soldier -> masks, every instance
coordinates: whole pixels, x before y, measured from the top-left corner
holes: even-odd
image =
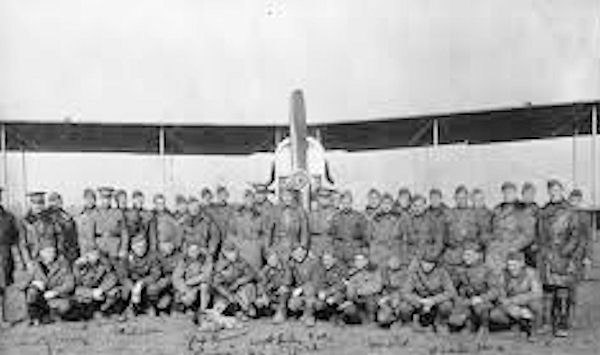
[[[478,221],[474,210],[468,206],[468,189],[463,185],[459,185],[455,191],[455,207],[448,211],[445,225],[446,249],[444,255],[445,268],[449,273],[453,280],[457,280],[458,275],[462,266],[463,245],[467,242],[472,242],[484,244],[486,238]]]
[[[119,189],[115,191],[113,196],[115,201],[115,207],[120,210],[124,213],[128,208],[128,201],[127,192],[123,189]]]
[[[151,304],[152,300],[149,293],[150,287],[157,282],[161,275],[160,267],[158,262],[156,253],[149,250],[149,244],[146,236],[142,235],[136,235],[131,240],[131,252],[127,258],[120,263],[119,274],[122,287],[122,299],[129,304],[126,317],[134,317],[144,312]]]
[[[102,253],[107,255],[111,260],[115,261],[119,258],[123,259],[127,257],[129,248],[129,237],[127,228],[122,210],[111,207],[111,201],[113,190],[111,187],[99,187],[98,192],[99,198],[98,205],[91,217],[93,228],[92,230],[93,236],[89,238],[99,249]]]
[[[270,225],[267,225],[266,232],[269,248],[276,248],[282,257],[287,258],[293,249],[298,246],[308,249],[310,241],[308,227],[308,218],[306,213],[297,200],[297,191],[287,187],[281,193],[281,204],[274,209],[271,218]]]
[[[320,262],[315,293],[317,298],[315,305],[315,311],[319,314],[326,318],[334,316],[337,317],[337,310],[342,305],[345,300],[346,290],[346,282],[348,278],[348,270],[345,264],[338,257],[331,246],[323,251]]]
[[[558,337],[564,337],[568,335],[569,323],[575,288],[577,284],[577,253],[582,242],[580,222],[577,212],[564,198],[562,184],[556,180],[549,180],[548,185],[548,193],[550,200],[539,213],[539,228],[541,260],[541,275],[544,287],[547,292],[545,304],[549,306],[551,302],[551,322],[554,335]]]
[[[179,260],[172,274],[172,283],[175,295],[175,306],[180,311],[194,314],[193,318],[196,323],[200,312],[203,313],[207,310],[210,300],[210,291],[209,286],[211,281],[213,265],[211,259],[206,250],[203,250],[198,241],[192,241],[185,245],[185,249],[183,257]]]
[[[401,215],[410,213],[410,206],[412,198],[411,191],[407,188],[404,187],[399,189],[398,195],[394,207],[394,213]]]
[[[0,186],[0,327],[6,326],[5,309],[5,289],[13,283],[13,272],[16,260],[19,267],[23,268],[20,251],[18,248],[19,238],[19,228],[15,216],[4,208],[3,204],[2,193],[3,190]]]
[[[94,318],[98,318],[106,314],[115,306],[119,299],[118,277],[110,261],[106,258],[96,249],[91,249],[77,259],[73,265],[73,271],[76,284],[74,298],[81,316],[87,318],[93,313]]]
[[[72,263],[79,257],[79,248],[75,223],[73,219],[63,208],[63,203],[61,195],[53,191],[48,198],[48,207],[46,212],[49,214],[54,224],[61,230],[57,233],[64,239],[59,241],[59,245],[64,248],[58,252],[64,255],[69,262]]]
[[[95,213],[96,205],[96,195],[93,189],[86,188],[83,193],[83,208],[81,212],[75,219],[79,250],[79,254],[82,255],[95,248],[94,233],[94,228],[93,217]]]
[[[265,222],[265,224],[269,224],[274,208],[274,204],[269,200],[269,196],[275,192],[270,189],[266,185],[262,184],[254,184],[255,196],[255,208],[258,210]]]
[[[49,317],[51,321],[55,321],[60,318],[64,318],[71,309],[71,303],[70,299],[75,287],[75,281],[68,262],[65,258],[57,253],[56,243],[56,239],[53,238],[41,239],[39,254],[33,263],[31,280],[26,291],[26,296],[29,314],[33,325],[39,325],[41,321]]]
[[[489,325],[490,313],[495,303],[500,295],[501,287],[497,273],[488,265],[484,263],[483,253],[483,249],[481,244],[471,242],[466,244],[464,248],[463,259],[465,267],[462,270],[458,281],[455,285],[458,295],[455,301],[455,306],[450,317],[449,322],[452,326],[459,328],[469,324],[475,329],[478,329],[477,339],[480,344],[484,344],[487,340]]]
[[[240,252],[240,256],[250,264],[257,271],[261,269],[263,265],[263,255],[266,242],[264,232],[263,221],[261,217],[260,212],[256,209],[254,193],[251,189],[244,192],[244,202],[234,213],[228,226],[229,230],[227,235],[227,239],[231,240],[237,245]]]
[[[211,261],[215,261],[218,256],[218,250],[221,240],[221,235],[218,227],[213,218],[209,213],[202,209],[197,199],[191,197],[189,200],[189,213],[183,224],[183,240],[184,244],[195,243],[200,245],[202,249],[207,251]]]
[[[166,208],[165,198],[163,194],[156,194],[153,198],[154,210],[153,208],[152,216],[148,223],[148,230],[150,245],[158,245],[161,241],[168,240],[173,243],[175,251],[180,251],[183,243],[183,228]]]
[[[139,235],[147,238],[149,234],[149,225],[152,218],[152,213],[144,208],[145,198],[143,193],[137,189],[132,192],[132,207],[122,209],[127,227],[127,235],[131,238]],[[149,250],[153,252],[156,251],[156,240],[152,238],[149,241]]]
[[[348,322],[353,323],[357,321],[361,323],[368,323],[376,320],[377,310],[377,303],[382,294],[384,285],[382,271],[369,261],[367,254],[359,250],[354,254],[353,266],[350,270],[346,287],[346,301],[339,307],[343,312],[344,319]]]
[[[336,211],[332,201],[332,191],[324,188],[319,188],[316,193],[317,197],[317,208],[311,211],[309,215],[310,245],[310,251],[317,255],[321,255],[323,251],[332,246],[331,236],[329,234],[330,224]]]
[[[398,215],[393,213],[393,197],[387,193],[382,196],[379,210],[370,219],[368,232],[370,243],[370,260],[377,265],[384,265],[392,255],[399,255],[401,252],[402,235]]]
[[[306,326],[311,327],[315,325],[315,318],[314,314],[315,310],[316,295],[315,290],[318,279],[319,265],[318,259],[313,255],[302,245],[297,245],[293,250],[290,260],[290,267],[293,287],[290,298],[288,302],[288,306],[289,310],[295,313],[302,313],[302,321]]]
[[[540,208],[536,201],[536,189],[534,184],[530,182],[526,182],[522,185],[521,196],[521,206],[528,217],[524,218],[525,228],[528,230],[533,230],[534,236],[534,240],[524,251],[527,265],[534,267],[536,267],[539,256],[538,252],[539,250],[539,237],[537,230],[538,217]]]
[[[537,216],[538,210],[539,212],[539,207],[536,201],[536,189],[534,184],[530,182],[526,182],[522,185],[521,196],[521,201],[529,211],[533,214]]]
[[[216,223],[220,230],[222,236],[228,234],[229,226],[228,228],[229,223],[232,219],[234,214],[234,208],[228,203],[229,197],[229,192],[226,187],[222,186],[218,186],[216,190],[216,202],[212,206],[212,214]]]
[[[383,270],[383,284],[384,286],[382,296],[378,301],[378,308],[377,321],[379,325],[385,327],[389,326],[398,319],[399,316],[400,306],[402,302],[402,288],[407,279],[407,269],[402,266],[401,259],[397,256],[393,256],[389,258]]]
[[[235,244],[227,240],[223,246],[222,257],[216,264],[214,270],[213,285],[212,283],[215,299],[214,308],[218,313],[222,313],[232,309],[236,309],[236,316],[241,320],[245,320],[256,317],[256,309],[254,305],[256,298],[256,282],[258,277],[257,273],[246,261],[239,257],[239,253]]]
[[[542,310],[542,286],[540,282],[539,276],[535,269],[526,266],[524,254],[520,252],[514,251],[508,254],[505,268],[502,270],[500,283],[501,287],[500,297],[498,303],[500,304],[490,312],[490,320],[495,323],[507,325],[515,324],[519,326],[520,330],[524,330],[529,337],[534,337],[537,325],[538,325]]]
[[[273,319],[273,323],[278,324],[284,322],[287,316],[287,303],[290,295],[292,284],[292,276],[291,271],[288,265],[282,261],[277,251],[273,250],[266,251],[266,265],[260,270],[257,286],[257,298],[256,305],[258,309],[266,309],[274,311]]]
[[[31,266],[34,264],[38,257],[41,246],[44,240],[50,240],[54,243],[64,240],[59,234],[60,230],[59,226],[55,223],[50,214],[45,211],[45,192],[32,192],[27,195],[30,200],[30,209],[23,219],[21,232],[24,237],[20,241],[20,247],[23,258],[26,265]],[[59,245],[59,253],[63,248]]]
[[[204,187],[201,191],[200,195],[201,199],[200,203],[201,203],[202,208],[206,211],[210,213],[212,212],[213,202],[214,196],[212,192],[208,187]]]
[[[471,201],[478,223],[483,234],[487,236],[490,236],[492,232],[492,212],[487,206],[485,200],[485,196],[482,190],[478,188],[472,189],[471,197]]]
[[[428,248],[408,270],[407,280],[404,284],[401,291],[402,297],[402,302],[399,307],[400,318],[405,323],[413,321],[413,325],[418,329],[422,325],[432,325],[435,331],[446,330],[447,320],[452,311],[453,305],[452,301],[456,295],[456,291],[451,278],[444,266],[440,265],[440,256],[439,251],[435,248]]]
[[[183,222],[185,219],[188,213],[188,202],[184,195],[178,194],[175,198],[175,206],[176,204],[175,210],[174,217],[179,224],[183,224]]]
[[[348,262],[352,260],[357,251],[367,249],[369,245],[369,237],[368,222],[365,216],[352,208],[353,198],[351,191],[347,190],[342,193],[340,210],[333,216],[329,233],[333,239],[333,246],[339,251],[343,261]]]
[[[444,224],[446,211],[448,210],[448,206],[443,202],[443,198],[442,191],[437,188],[432,188],[429,192],[429,206],[427,209],[427,213],[432,219],[435,223],[441,226]]]
[[[530,249],[536,238],[536,217],[525,210],[524,205],[517,200],[517,193],[516,186],[512,183],[506,182],[502,185],[503,201],[494,209],[492,223],[493,235],[489,243],[487,256],[489,262],[493,266],[499,269],[506,259],[506,255],[513,250],[525,252]]]
[[[147,285],[147,294],[151,304],[154,308],[157,315],[164,313],[170,313],[174,298],[173,279],[174,272],[180,261],[181,257],[178,251],[176,241],[177,235],[170,233],[158,233],[157,244],[158,249],[156,254],[157,264],[160,271],[160,277],[154,283]]]
[[[365,208],[364,215],[369,219],[373,218],[376,214],[378,211],[379,207],[381,203],[381,194],[378,189],[372,188],[368,191],[367,198],[367,204]]]
[[[402,251],[400,254],[402,266],[406,267],[412,262],[414,258],[421,254],[428,248],[434,248],[441,253],[444,247],[443,226],[436,222],[432,215],[426,212],[426,204],[425,197],[421,195],[415,195],[412,202],[410,215],[408,217],[402,217],[401,228],[403,235],[403,240]]]

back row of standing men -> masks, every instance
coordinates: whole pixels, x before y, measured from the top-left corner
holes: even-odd
[[[228,190],[222,186],[216,189],[216,202],[212,201],[212,191],[203,189],[200,198],[177,196],[175,211],[167,211],[164,195],[153,195],[153,209],[145,209],[145,197],[141,191],[133,191],[130,207],[126,191],[105,187],[84,191],[84,207],[81,213],[73,218],[63,210],[61,196],[54,192],[47,197],[41,192],[30,193],[31,210],[19,221],[2,208],[0,216],[0,290],[10,283],[14,255],[16,264],[32,270],[44,245],[55,243],[58,253],[72,264],[91,251],[97,250],[114,264],[131,257],[131,249],[136,240],[145,239],[149,250],[156,251],[162,241],[172,242],[176,250],[186,251],[190,245],[197,245],[211,262],[217,262],[227,241],[234,245],[240,256],[255,270],[263,269],[267,256],[273,252],[286,260],[299,248],[317,256],[331,250],[343,263],[351,263],[357,255],[365,255],[374,265],[385,266],[392,260],[404,271],[419,258],[435,260],[444,266],[455,285],[460,282],[463,269],[465,249],[482,250],[488,265],[495,270],[503,269],[507,258],[514,258],[514,252],[522,253],[530,267],[537,267],[545,293],[545,310],[540,318],[560,333],[567,329],[576,286],[584,267],[591,259],[589,218],[575,208],[581,201],[581,192],[574,190],[567,201],[564,197],[562,184],[553,179],[547,183],[549,202],[541,209],[535,202],[535,187],[531,184],[523,184],[520,199],[516,184],[509,182],[502,184],[503,201],[492,210],[486,207],[483,192],[476,189],[470,192],[465,186],[457,187],[454,194],[455,206],[449,207],[442,202],[442,191],[435,189],[430,190],[429,201],[422,195],[412,195],[408,189],[400,189],[396,198],[373,189],[368,193],[368,204],[363,212],[354,209],[352,192],[323,189],[314,192],[314,205],[307,212],[297,202],[297,191],[283,188],[278,205],[273,204],[268,197],[274,192],[262,185],[246,190],[241,205],[230,205]]]

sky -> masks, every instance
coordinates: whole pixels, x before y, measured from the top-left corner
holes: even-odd
[[[548,104],[600,98],[600,1],[596,0],[163,0],[0,0],[0,120],[151,123],[250,125],[287,124],[290,94],[296,88],[304,91],[309,123],[356,121],[522,106],[526,103]]]

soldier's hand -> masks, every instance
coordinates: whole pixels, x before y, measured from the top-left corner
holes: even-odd
[[[476,296],[471,299],[471,305],[475,306],[480,304],[483,303],[483,299],[481,297],[477,296]]]
[[[32,286],[40,290],[44,290],[45,288],[44,282],[39,280],[33,280],[31,283]]]
[[[325,300],[327,296],[326,292],[324,291],[319,291],[318,294],[318,298],[321,300]]]
[[[52,290],[44,292],[44,293],[43,297],[47,300],[49,300],[57,297],[57,292]]]
[[[294,289],[292,293],[292,296],[294,297],[298,297],[303,294],[303,289],[301,287],[297,287],[299,288]]]
[[[99,288],[95,288],[97,289],[93,289],[92,294],[93,299],[98,301],[104,299],[104,291],[101,289]]]

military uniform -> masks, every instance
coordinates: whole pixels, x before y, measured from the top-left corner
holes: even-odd
[[[194,259],[184,254],[179,260],[172,274],[172,283],[175,294],[175,303],[181,305],[185,308],[192,308],[199,300],[201,312],[206,310],[210,301],[209,284],[211,281],[213,265],[206,255],[199,258]]]
[[[94,218],[96,207],[85,207],[78,216],[74,218],[76,229],[79,249],[79,254],[82,255],[95,248],[95,231]]]
[[[154,212],[149,222],[149,236],[150,244],[157,246],[160,241],[165,240],[171,241],[174,245],[177,251],[181,250],[183,245],[184,233],[182,226],[177,221],[175,217],[169,211],[164,211],[160,212]]]
[[[436,249],[440,254],[444,247],[444,238],[442,226],[432,218],[431,214],[424,213],[422,214],[411,213],[402,219],[400,228],[403,235],[403,243],[400,255],[402,264],[406,267],[417,257],[423,253],[427,249],[432,248]]]
[[[259,273],[257,287],[257,299],[256,304],[258,308],[269,308],[274,307],[276,312],[280,314],[280,317],[284,317],[293,282],[291,271],[287,264],[280,262],[277,266],[265,265]]]
[[[71,296],[75,288],[75,280],[68,261],[62,256],[58,255],[56,259],[49,264],[44,264],[38,258],[34,263],[32,279],[26,293],[27,303],[30,316],[31,319],[42,319],[49,311],[51,315],[64,316],[71,310]],[[43,296],[50,290],[57,294],[54,297],[48,299]]]
[[[453,280],[456,280],[460,271],[462,265],[463,247],[465,243],[470,242],[478,243],[484,246],[486,237],[483,232],[479,223],[474,209],[465,207],[456,207],[448,210],[445,226],[445,244],[444,261],[445,267]]]
[[[379,210],[379,206],[366,206],[363,215],[369,220],[373,219]]]
[[[369,248],[368,221],[364,215],[354,210],[349,209],[337,211],[333,216],[329,233],[333,239],[333,246],[341,255],[342,260],[345,262],[351,260],[356,253],[365,251]]]
[[[224,201],[220,203],[216,203],[211,206],[211,213],[222,235],[228,234],[230,221],[234,218],[235,212],[235,208]]]
[[[79,257],[80,253],[78,242],[76,225],[72,217],[63,209],[59,207],[51,207],[46,210],[55,225],[59,230],[58,233],[62,238],[58,245],[62,245],[62,251],[61,251],[68,261],[72,263]]]
[[[0,296],[2,296],[4,289],[12,283],[12,274],[14,267],[14,262],[11,250],[12,248],[17,246],[19,241],[19,234],[18,225],[13,214],[9,212],[0,205]]]
[[[431,206],[428,207],[426,213],[431,220],[437,225],[441,227],[445,222],[446,218],[446,214],[449,209],[449,207],[445,204],[443,203],[437,207]]]
[[[208,254],[213,261],[217,258],[218,251],[221,240],[221,234],[217,225],[212,217],[208,213],[203,211],[196,215],[188,215],[183,224],[183,235],[184,245],[186,246],[192,243],[200,245]]]
[[[254,315],[254,306],[253,304],[256,299],[256,282],[258,277],[257,272],[243,259],[239,257],[234,261],[230,261],[222,257],[215,265],[213,280],[213,289],[215,292],[216,302],[220,302],[226,306],[233,305],[237,305],[243,313],[250,315]]]
[[[492,221],[493,213],[488,207],[482,206],[484,207],[474,207],[473,209],[475,213],[477,222],[481,231],[484,236],[491,236],[492,232]]]
[[[507,256],[510,251],[520,251],[524,252],[535,242],[536,228],[536,220],[535,216],[528,212],[521,203],[515,202],[505,202],[498,205],[494,210],[492,220],[492,227],[493,233],[487,249],[487,258],[490,265],[495,268],[501,268],[504,264]]]
[[[315,255],[321,255],[324,250],[330,248],[332,245],[332,238],[329,232],[332,219],[337,210],[332,206],[328,206],[324,207],[320,206],[309,213],[310,249]]]
[[[146,307],[150,305],[151,300],[148,296],[149,287],[157,282],[161,275],[160,266],[158,262],[156,253],[148,250],[144,256],[139,256],[131,252],[127,259],[122,260],[118,269],[121,285],[121,296],[124,301],[129,301],[135,313],[143,311]],[[139,290],[136,291],[136,286],[141,284],[142,292],[138,294]]]
[[[63,239],[59,234],[61,230],[59,226],[54,221],[50,215],[45,211],[38,213],[33,213],[29,212],[22,220],[22,235],[25,237],[20,240],[24,261],[29,264],[37,260],[41,247],[45,242],[58,241],[62,241]],[[64,255],[62,246],[58,244],[57,253],[63,255]]]
[[[121,210],[113,208],[102,208],[98,207],[91,212],[91,222],[93,226],[91,239],[96,247],[103,253],[109,256],[109,258],[114,259],[127,254],[129,247],[129,237],[123,213]]]
[[[298,206],[277,206],[273,211],[271,218],[271,224],[266,226],[266,231],[269,247],[277,250],[282,257],[287,257],[296,246],[301,246],[308,249],[310,241],[308,227],[308,217],[302,207]]]
[[[174,297],[173,282],[173,274],[181,258],[181,255],[175,251],[169,255],[164,254],[159,251],[155,254],[160,275],[156,281],[148,285],[147,286],[147,294],[151,304],[159,311],[168,311],[173,302]]]
[[[384,265],[390,257],[400,255],[402,250],[401,246],[402,240],[402,232],[400,228],[399,218],[391,212],[387,213],[380,212],[374,215],[369,222],[368,226],[369,246],[370,255],[369,259],[377,265]]]
[[[294,312],[298,312],[302,311],[303,315],[306,320],[312,319],[314,315],[316,296],[316,289],[319,273],[319,260],[309,252],[304,259],[300,262],[294,259],[290,259],[289,263],[291,272],[293,289],[288,305],[289,309]]]
[[[227,239],[235,243],[240,253],[240,257],[247,261],[256,271],[260,270],[263,265],[263,256],[266,244],[263,221],[259,212],[254,208],[244,207],[240,207],[232,217],[228,227]]]
[[[362,269],[353,269],[349,271],[348,281],[346,287],[346,297],[347,301],[341,306],[345,318],[349,321],[354,321],[357,317],[363,322],[371,321],[375,320],[377,309],[377,303],[381,296],[384,289],[384,279],[382,273],[382,269],[378,268],[373,264],[371,264]]]
[[[98,309],[103,312],[108,311],[119,299],[118,277],[110,261],[101,256],[97,263],[93,264],[83,258],[77,259],[73,265],[73,272],[76,284],[74,298],[78,305],[84,306],[85,311],[89,311],[90,306],[94,310]],[[93,291],[96,289],[102,290],[102,297],[99,299],[94,299]]]
[[[154,214],[150,211],[140,208],[132,207],[134,208],[126,208],[122,209],[126,228],[127,228],[127,234],[129,238],[133,238],[137,236],[143,236],[148,238],[149,234],[149,228],[150,222]],[[151,238],[149,240],[149,250],[156,251],[156,246],[155,239]],[[129,248],[129,245],[126,246]]]
[[[377,300],[378,306],[377,320],[380,325],[388,325],[394,322],[399,317],[400,306],[402,302],[402,288],[406,281],[408,276],[407,269],[402,267],[392,268],[387,265],[383,268],[383,289],[382,296]]]

